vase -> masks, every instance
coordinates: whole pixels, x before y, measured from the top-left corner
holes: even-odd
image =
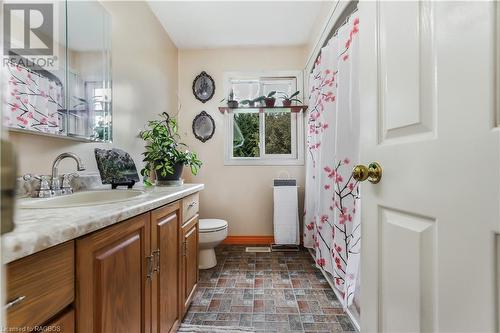
[[[160,172],[156,172],[156,185],[159,186],[165,186],[175,184],[181,180],[184,164],[182,163],[176,163],[173,167],[174,171],[173,174],[167,174],[166,176],[162,176]]]
[[[276,99],[273,97],[267,97],[264,99],[266,107],[269,108],[273,108],[275,104]]]

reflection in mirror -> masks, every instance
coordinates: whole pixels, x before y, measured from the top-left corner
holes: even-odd
[[[42,31],[53,43],[53,56],[56,61],[54,66],[49,66],[45,63],[39,66],[35,62],[41,58],[36,54],[9,52],[11,62],[4,61],[2,68],[2,95],[3,123],[13,130],[31,133],[73,138],[84,141],[112,141],[111,81],[111,17],[99,2],[78,1],[54,2],[54,31]],[[17,48],[22,44],[23,37],[12,34],[11,39]],[[18,25],[23,22],[22,18],[11,14],[12,26]],[[22,29],[13,29],[13,31],[22,31]]]
[[[43,54],[38,50],[25,45],[24,30],[24,16],[25,10],[17,8],[18,4],[7,0],[4,4],[5,19],[9,21],[10,28],[8,36],[10,45],[6,42],[4,52],[8,50],[8,57],[2,57],[2,121],[5,126],[20,131],[27,131],[52,135],[60,135],[64,126],[61,122],[60,112],[65,110],[66,106],[65,95],[66,80],[65,75],[65,54],[66,34],[65,25],[66,19],[64,2],[56,2],[44,14],[48,16],[52,15],[53,25],[41,25],[39,33],[39,47],[44,46],[50,48],[47,53]]]
[[[109,15],[106,11],[98,2],[80,1],[68,1],[67,6],[67,59],[68,63],[67,74],[68,109],[65,115],[66,133],[71,136],[84,137],[100,141],[112,141],[111,97],[110,48],[110,20]]]

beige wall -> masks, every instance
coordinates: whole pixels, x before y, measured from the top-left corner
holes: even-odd
[[[20,162],[19,174],[29,173],[49,173],[52,161],[60,152],[73,151],[83,158],[89,172],[97,171],[93,150],[97,146],[110,146],[123,148],[132,154],[138,167],[142,165],[143,143],[137,138],[137,134],[147,120],[162,112],[177,113],[177,82],[178,74],[177,49],[145,2],[102,2],[103,6],[108,10],[112,18],[112,62],[113,82],[114,144],[107,145],[101,144],[81,143],[26,134],[11,133],[10,137],[17,148]],[[63,161],[61,168],[62,172],[73,171],[75,167],[73,161]]]
[[[300,213],[302,208],[305,166],[224,166],[224,117],[218,111],[219,101],[224,98],[223,85],[223,73],[227,71],[302,70],[324,24],[323,19],[314,29],[308,45],[303,47],[213,49],[195,50],[178,50],[163,29],[146,4],[141,2],[103,2],[104,7],[109,11],[113,19],[112,48],[114,130],[114,143],[110,145],[81,143],[26,134],[12,133],[11,138],[18,149],[20,157],[20,173],[49,173],[52,161],[60,152],[73,151],[83,158],[89,172],[97,171],[93,151],[94,147],[109,146],[124,148],[132,154],[139,168],[142,164],[143,143],[135,136],[146,122],[165,110],[171,114],[177,113],[178,101],[181,106],[180,117],[181,134],[185,142],[198,153],[204,164],[198,176],[191,177],[187,168],[184,174],[187,181],[205,183],[206,188],[201,194],[201,218],[222,218],[229,221],[229,235],[272,235],[272,180],[285,170],[299,181]],[[196,100],[191,91],[192,79],[204,69],[215,79],[217,88],[213,99],[204,104]],[[202,143],[193,136],[191,126],[193,118],[203,110],[211,114],[216,123],[216,133],[210,141]],[[61,167],[62,172],[74,171],[73,161],[64,161]],[[326,3],[325,20],[332,3]]]
[[[318,41],[320,41],[326,25],[333,22],[330,22],[333,11],[337,4],[337,1],[323,1],[321,7],[322,5],[319,15],[316,20],[311,30],[308,42],[305,47],[304,54],[304,67],[306,67],[310,58],[315,58],[317,54],[321,45],[318,45]],[[328,35],[329,29],[326,30],[326,35]],[[310,71],[310,67],[305,69]],[[313,63],[315,59],[312,59]]]
[[[297,178],[300,188],[300,199],[301,203],[304,187],[304,166],[224,166],[224,116],[218,112],[219,101],[224,98],[223,83],[223,73],[227,71],[243,71],[252,72],[264,70],[303,70],[304,49],[300,47],[289,47],[287,48],[246,48],[191,50],[179,50],[179,94],[181,106],[180,118],[180,127],[183,138],[193,151],[197,152],[204,164],[198,175],[191,177],[186,169],[184,177],[193,182],[205,183],[205,189],[201,194],[200,218],[222,218],[229,222],[229,235],[261,236],[273,234],[272,223],[273,206],[272,189],[272,180],[277,177],[282,170],[288,171],[291,176]],[[195,99],[192,93],[192,81],[201,71],[205,71],[215,79],[216,89],[215,96],[205,104]],[[214,118],[216,125],[215,136],[204,144],[195,138],[191,128],[194,116],[204,110]],[[302,212],[302,204],[299,211]]]

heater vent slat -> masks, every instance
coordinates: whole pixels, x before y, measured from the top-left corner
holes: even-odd
[[[246,252],[252,252],[267,253],[271,252],[271,248],[268,246],[258,246],[254,247],[246,247]]]

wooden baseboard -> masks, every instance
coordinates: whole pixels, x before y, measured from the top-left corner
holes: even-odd
[[[238,245],[249,245],[253,244],[258,245],[270,245],[274,243],[274,236],[229,236],[221,243],[225,244]]]

